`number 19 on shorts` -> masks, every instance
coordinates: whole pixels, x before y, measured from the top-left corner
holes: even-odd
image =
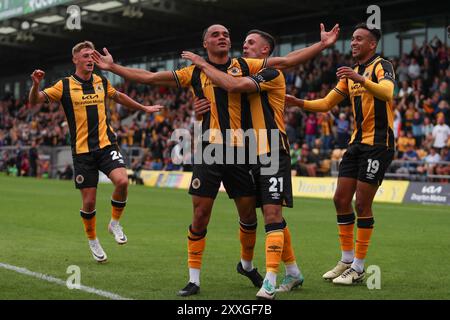
[[[379,160],[368,159],[368,163],[367,172],[369,173],[376,174],[378,172],[380,165]]]

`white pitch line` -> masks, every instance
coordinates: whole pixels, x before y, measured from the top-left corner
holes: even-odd
[[[0,262],[0,267],[9,270],[14,271],[18,273],[34,277],[38,279],[53,283],[67,287],[66,281],[44,274],[31,271],[25,268],[15,266],[6,264]],[[80,285],[79,289],[72,289],[75,290],[79,290],[90,293],[94,294],[114,300],[131,300],[131,299],[123,297],[119,295],[106,291],[101,290],[94,288],[82,285]]]

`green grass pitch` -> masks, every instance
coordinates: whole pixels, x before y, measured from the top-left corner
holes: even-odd
[[[75,265],[81,268],[81,284],[133,299],[187,299],[176,296],[176,292],[186,285],[188,278],[186,244],[187,228],[191,221],[192,213],[190,198],[185,190],[179,190],[130,186],[128,202],[122,222],[129,241],[125,246],[118,246],[106,229],[110,216],[110,200],[112,185],[99,185],[97,196],[97,234],[108,256],[107,264],[98,264],[92,259],[79,215],[81,199],[72,182],[0,176],[0,263],[12,265],[66,280],[70,275],[66,273],[68,266]],[[449,207],[410,205],[374,204],[375,227],[366,264],[379,266],[381,273],[381,289],[369,290],[365,284],[348,287],[339,287],[322,280],[321,275],[334,265],[340,257],[334,208],[331,200],[296,198],[294,208],[283,210],[290,229],[298,263],[305,277],[304,287],[292,292],[277,295],[277,299],[450,299],[450,256],[448,252],[450,244],[450,211]],[[237,273],[235,268],[239,258],[238,220],[234,205],[224,194],[220,194],[214,206],[208,233],[201,277],[201,293],[187,300],[206,299],[254,299],[257,289],[251,286],[250,281]],[[50,283],[0,267],[0,299],[105,299],[99,296]],[[259,224],[254,263],[264,273],[264,232],[262,216],[258,211]]]

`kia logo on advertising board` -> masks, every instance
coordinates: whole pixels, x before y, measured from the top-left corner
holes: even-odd
[[[411,182],[405,195],[404,202],[424,203],[431,204],[443,204],[450,205],[450,187],[448,184],[430,183],[423,183]]]
[[[431,185],[429,186],[424,186],[422,189],[422,193],[437,194],[438,194],[442,192],[442,186],[437,186]]]

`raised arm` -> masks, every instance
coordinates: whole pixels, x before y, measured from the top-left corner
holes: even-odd
[[[125,94],[121,93],[122,92],[117,91],[113,99],[118,103],[131,109],[143,111],[147,113],[151,113],[160,111],[164,107],[160,105],[149,106],[145,106],[135,101]]]
[[[203,58],[191,52],[187,51],[183,51],[181,55],[183,59],[188,59],[205,73],[208,78],[216,85],[231,93],[240,92],[255,92],[259,90],[255,81],[248,77],[234,77],[226,73],[219,70],[205,61]]]
[[[144,84],[153,85],[178,86],[172,72],[171,71],[151,72],[146,70],[135,68],[131,68],[122,66],[115,63],[112,56],[105,47],[103,49],[104,55],[100,54],[96,49],[92,55],[93,59],[96,64],[100,69],[112,72],[128,80],[133,81]]]
[[[29,101],[31,105],[35,105],[39,103],[42,103],[46,101],[46,97],[44,93],[40,91],[39,90],[39,86],[45,75],[45,72],[41,70],[34,70],[32,74],[31,75],[32,81],[33,83],[29,93]]]
[[[296,66],[305,62],[313,58],[317,55],[323,50],[333,45],[337,41],[339,34],[340,29],[337,23],[330,32],[326,32],[323,23],[320,24],[321,34],[321,41],[310,46],[306,48],[296,50],[283,57],[272,57],[267,59],[267,66],[272,67],[278,69],[284,69]]]

